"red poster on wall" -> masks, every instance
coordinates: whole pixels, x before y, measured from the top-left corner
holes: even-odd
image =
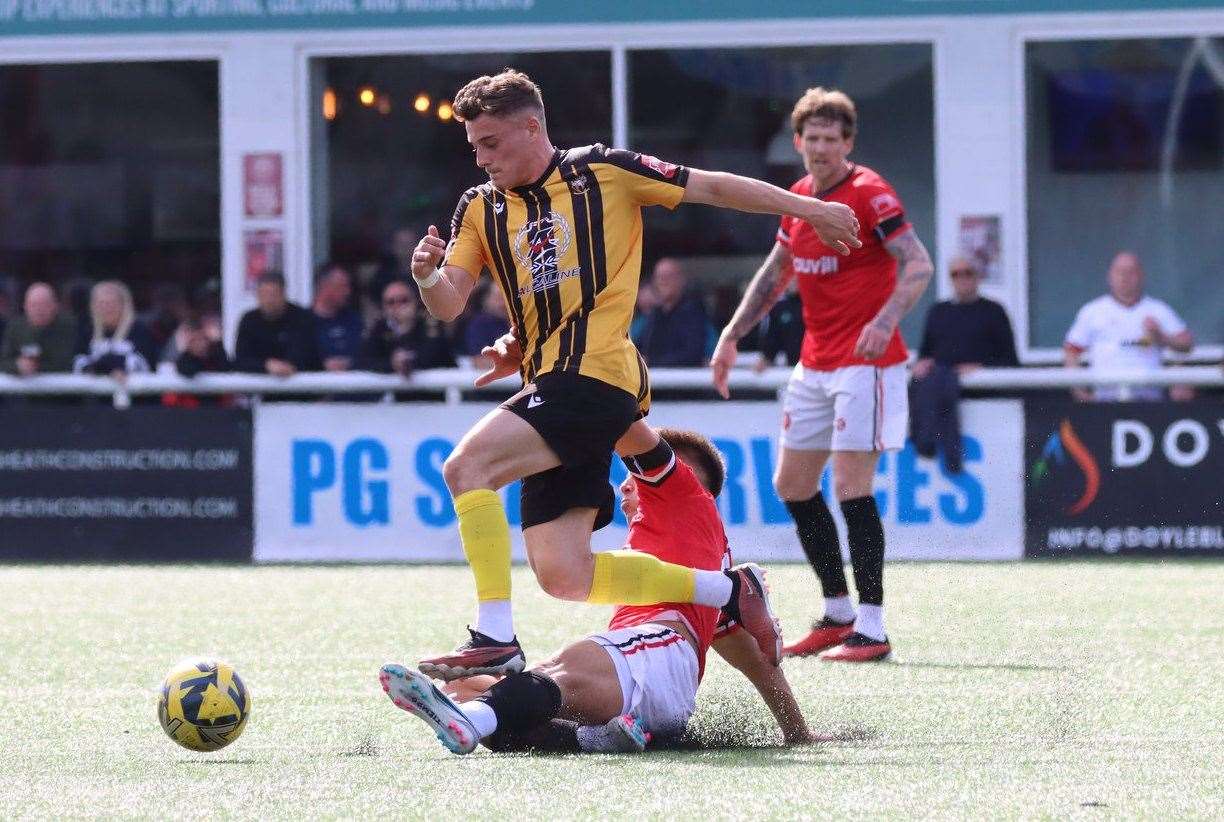
[[[253,291],[260,276],[270,271],[283,272],[283,253],[284,241],[283,232],[278,229],[264,230],[244,230],[245,277],[247,290]]]
[[[283,161],[282,154],[278,152],[244,154],[243,162],[244,215],[248,218],[280,218],[283,214]]]

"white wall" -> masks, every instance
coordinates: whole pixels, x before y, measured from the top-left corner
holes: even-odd
[[[302,254],[300,231],[307,222],[308,190],[302,183],[300,171],[308,156],[308,144],[299,133],[299,120],[306,93],[299,82],[299,58],[297,48],[291,40],[247,34],[230,39],[221,67],[220,80],[222,199],[221,229],[224,289],[223,296],[227,342],[232,352],[238,319],[254,302],[245,282],[244,230],[271,229],[285,233],[284,268],[290,300],[308,301],[311,291],[310,257]],[[284,184],[284,216],[280,219],[246,219],[243,206],[243,158],[246,153],[278,152],[283,156]]]

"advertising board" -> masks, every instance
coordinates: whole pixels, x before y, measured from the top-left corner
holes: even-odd
[[[425,404],[265,404],[256,414],[256,561],[463,561],[454,512],[442,475],[442,464],[464,432],[493,406]],[[1018,559],[1023,552],[1022,415],[1019,401],[991,400],[964,404],[965,471],[952,476],[936,462],[918,457],[911,447],[883,456],[875,493],[885,522],[890,557],[918,559]],[[769,402],[656,403],[649,418],[652,423],[697,429],[712,439],[727,461],[728,478],[718,502],[737,560],[802,560],[788,512],[772,490],[771,478],[777,458],[778,406]],[[593,535],[596,550],[622,546],[627,531],[620,510],[613,524]],[[523,559],[518,506],[518,485],[503,490],[517,558]],[[626,475],[623,464],[613,459],[610,481],[617,485]]]

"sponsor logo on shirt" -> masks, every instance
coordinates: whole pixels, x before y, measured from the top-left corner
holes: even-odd
[[[839,270],[840,258],[836,255],[828,255],[818,258],[810,258],[796,257],[792,258],[792,267],[797,274],[826,275],[836,274]]]

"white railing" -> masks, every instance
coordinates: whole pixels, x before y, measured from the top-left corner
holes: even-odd
[[[389,398],[397,392],[425,391],[443,393],[448,402],[459,402],[463,391],[469,390],[478,371],[470,368],[425,370],[408,377],[361,372],[330,373],[322,372],[304,373],[285,378],[252,374],[202,374],[190,379],[172,373],[134,374],[121,382],[105,376],[58,374],[25,378],[0,375],[0,395],[88,395],[113,397],[115,407],[127,407],[132,396],[174,393],[201,395],[235,394],[266,395],[381,395]],[[1006,390],[1060,389],[1098,385],[1190,385],[1202,387],[1224,387],[1224,371],[1214,366],[1170,366],[1156,372],[1071,370],[1058,367],[981,369],[961,377],[962,386],[967,389]],[[707,389],[711,387],[708,368],[655,368],[650,370],[653,389]],[[784,387],[792,369],[774,366],[758,373],[744,367],[732,370],[729,381],[733,390],[776,390]],[[493,387],[508,394],[518,388],[518,378],[504,378]]]

